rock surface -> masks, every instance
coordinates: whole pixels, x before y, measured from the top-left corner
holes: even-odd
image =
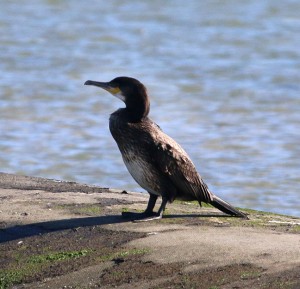
[[[248,210],[249,220],[245,220],[226,216],[217,210],[209,207],[200,208],[196,203],[178,202],[168,205],[165,217],[161,220],[149,222],[132,222],[121,217],[122,210],[142,210],[146,207],[148,196],[144,194],[109,189],[75,183],[0,173],[0,288],[158,288],[288,288],[293,289],[300,288],[300,219],[286,216]]]

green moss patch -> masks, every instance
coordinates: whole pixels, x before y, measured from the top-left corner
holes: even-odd
[[[65,204],[61,205],[56,205],[52,207],[53,209],[64,210],[68,211],[73,214],[78,215],[97,216],[101,214],[102,213],[102,209],[100,205],[98,204]]]

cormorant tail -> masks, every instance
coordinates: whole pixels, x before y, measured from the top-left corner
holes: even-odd
[[[210,204],[214,206],[216,208],[227,214],[234,216],[243,218],[247,218],[248,219],[247,215],[236,209],[231,205],[220,198],[214,195],[213,196],[213,201],[210,202]]]

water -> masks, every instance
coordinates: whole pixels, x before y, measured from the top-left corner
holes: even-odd
[[[300,1],[236,1],[180,1],[125,1],[117,0],[107,1],[27,0],[21,6],[18,0],[1,1],[0,38],[1,42],[0,65],[1,79],[0,98],[0,171],[76,181],[108,187],[142,191],[128,174],[108,129],[108,115],[123,104],[104,91],[82,85],[88,79],[107,81],[117,76],[124,75],[136,77],[146,85],[151,96],[151,117],[187,150],[202,176],[215,193],[238,206],[300,216],[299,188],[300,180],[299,172],[300,75]]]

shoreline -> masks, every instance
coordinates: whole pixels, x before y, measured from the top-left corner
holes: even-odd
[[[148,196],[144,194],[104,188],[71,182],[0,173],[0,210],[1,214],[0,227],[0,253],[5,257],[1,260],[0,279],[0,288],[150,288],[191,288],[202,285],[196,288],[270,288],[300,288],[300,252],[294,249],[299,248],[300,218],[248,210],[249,220],[244,220],[225,215],[214,208],[206,207],[201,208],[193,202],[175,202],[168,206],[164,219],[150,222],[131,222],[121,217],[121,212],[128,210],[142,210],[146,207]]]

